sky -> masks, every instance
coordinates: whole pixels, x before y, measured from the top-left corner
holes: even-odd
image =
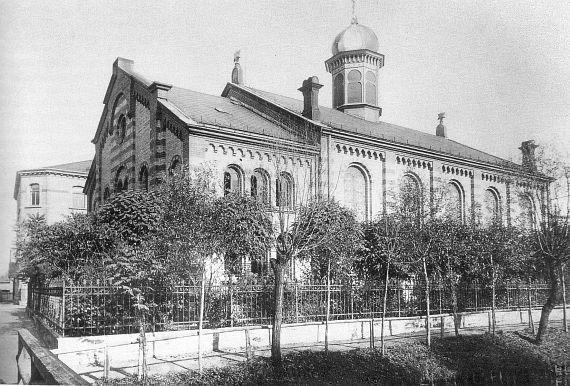
[[[230,79],[234,52],[240,48],[246,85],[300,99],[298,88],[306,77],[316,75],[324,86],[319,95],[320,104],[331,106],[331,79],[323,63],[331,56],[331,45],[336,35],[350,24],[352,5],[350,0],[149,1],[94,0],[74,1],[0,1],[0,159],[3,169],[0,180],[0,274],[7,269],[16,215],[16,208],[13,192],[17,170],[91,159],[94,154],[93,138],[103,107],[102,103],[111,74],[113,61],[119,56],[134,60],[136,70],[147,78],[218,96]],[[520,162],[519,143],[528,139],[554,144],[564,152],[570,149],[570,25],[570,5],[569,1],[547,0],[457,1],[357,0],[356,12],[359,22],[373,29],[379,37],[380,53],[385,54],[385,66],[380,70],[379,99],[384,121],[435,134],[438,112],[445,112],[449,138],[498,156]]]

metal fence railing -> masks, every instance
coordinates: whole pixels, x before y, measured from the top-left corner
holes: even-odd
[[[128,333],[137,332],[137,309],[134,298],[122,287],[103,282],[92,282],[79,285],[63,285],[45,288],[29,285],[28,307],[31,312],[40,317],[56,332],[65,336],[77,336]],[[206,285],[205,297],[204,326],[210,328],[251,325],[266,325],[272,323],[273,305],[273,288],[270,282],[266,285],[236,284]],[[197,328],[199,312],[200,284],[183,283],[175,285],[154,284],[143,287],[144,302],[149,308],[146,321],[156,331]],[[375,285],[339,284],[331,285],[331,320],[377,318],[381,317],[384,285],[379,283]],[[283,315],[285,323],[294,323],[323,321],[326,316],[327,285],[318,284],[303,284],[291,282],[285,286]],[[409,281],[391,281],[388,286],[387,317],[425,316],[424,283]],[[548,288],[544,283],[500,283],[496,289],[496,309],[519,309],[528,307],[528,295],[530,291],[532,307],[541,306],[546,299]],[[491,309],[491,288],[477,283],[460,285],[457,295],[459,311],[481,311]],[[430,301],[432,313],[450,313],[452,308],[450,289],[434,283],[430,291]]]

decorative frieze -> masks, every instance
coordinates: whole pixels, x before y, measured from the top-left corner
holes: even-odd
[[[504,176],[499,175],[495,174],[482,172],[481,174],[481,178],[483,181],[499,183],[504,183],[508,182],[508,179]]]
[[[416,168],[421,169],[425,169],[432,170],[433,166],[432,162],[408,156],[401,155],[397,155],[396,157],[396,161],[398,165],[399,165]]]
[[[455,166],[451,165],[443,164],[442,167],[442,172],[448,174],[464,177],[473,177],[474,173],[473,170],[468,169]]]
[[[385,160],[385,155],[381,152],[376,151],[354,146],[336,144],[337,153],[348,154],[352,156],[371,159],[378,160]]]
[[[268,162],[272,162],[279,164],[289,165],[293,167],[297,166],[300,167],[310,167],[312,162],[308,159],[291,155],[282,155],[271,152],[262,151],[240,147],[233,145],[209,143],[207,150],[214,153],[220,153],[224,155],[229,155],[234,157],[250,159]]]

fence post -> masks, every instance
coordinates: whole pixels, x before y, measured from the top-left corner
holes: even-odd
[[[478,287],[479,289],[477,281],[474,285],[475,304],[475,310],[477,313],[478,303]]]
[[[507,309],[510,309],[510,296],[509,292],[510,286],[510,282],[507,282],[506,285],[507,302]]]
[[[401,297],[402,293],[401,288],[400,281],[401,280],[397,279],[397,284],[396,282],[397,288],[398,308],[398,317],[401,317]]]
[[[232,328],[234,324],[233,317],[233,282],[230,281],[229,285],[230,295],[230,308],[229,313],[230,321],[230,325]]]
[[[108,345],[107,341],[105,341],[104,352],[104,379],[107,380],[109,379],[110,361],[108,349]]]
[[[294,282],[295,298],[295,317],[296,323],[299,323],[299,319],[298,302],[298,285],[296,277]]]
[[[66,291],[65,280],[63,280],[62,285],[62,296],[61,307],[60,318],[61,318],[60,322],[61,332],[62,336],[65,336],[65,299]]]

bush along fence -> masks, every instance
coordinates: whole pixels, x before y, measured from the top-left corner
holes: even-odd
[[[40,318],[55,332],[63,336],[80,336],[134,333],[138,331],[135,301],[122,287],[105,282],[85,282],[81,284],[70,284],[51,287],[29,286],[28,309],[34,315]],[[206,285],[204,317],[204,328],[210,328],[272,324],[273,287],[271,282],[267,285],[237,284]],[[147,320],[152,330],[160,331],[198,328],[201,283],[181,283],[172,286],[155,284],[143,287],[145,303],[149,308]],[[381,318],[384,284],[376,283],[375,285],[339,284],[331,285],[331,305],[330,320],[374,318]],[[327,285],[290,282],[285,286],[284,323],[318,322],[326,319]],[[391,281],[388,287],[386,317],[398,317],[421,316],[426,314],[423,287],[410,281]],[[548,287],[543,283],[502,283],[497,285],[496,296],[496,309],[528,309],[530,299],[531,307],[541,307],[547,297]],[[473,283],[460,286],[458,294],[459,312],[490,310],[491,306],[491,287]],[[432,286],[430,296],[432,313],[451,313],[451,296],[447,288],[437,284]]]

